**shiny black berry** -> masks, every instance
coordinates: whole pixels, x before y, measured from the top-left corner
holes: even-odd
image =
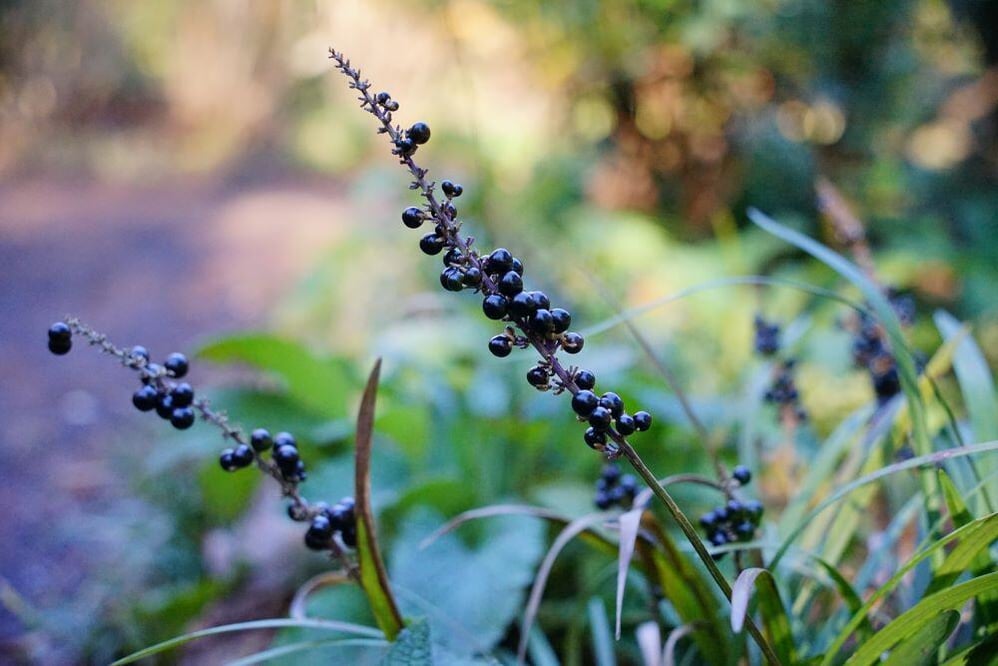
[[[295,437],[289,432],[282,431],[277,433],[274,437],[274,446],[277,447],[286,446],[297,447],[297,442]]]
[[[573,396],[571,403],[573,409],[579,416],[588,417],[599,404],[599,398],[592,391],[586,390],[581,390]]]
[[[537,310],[530,296],[530,293],[522,291],[509,300],[509,312],[514,318],[525,319],[531,316]]]
[[[440,282],[444,289],[456,292],[461,291],[464,287],[461,271],[454,267],[447,267],[440,275]]]
[[[576,384],[580,389],[587,390],[594,388],[596,381],[595,375],[590,371],[582,369],[575,374],[574,380]]]
[[[171,376],[178,379],[184,377],[187,373],[189,369],[188,359],[184,354],[175,352],[170,354],[163,363],[167,373]]]
[[[476,266],[471,266],[466,268],[462,275],[462,281],[465,286],[476,287],[480,285],[482,281],[482,275],[480,270]]]
[[[173,411],[170,417],[170,421],[174,428],[181,430],[189,429],[195,423],[195,411],[190,407],[181,407],[173,410]]]
[[[540,366],[534,366],[528,371],[526,376],[529,384],[536,387],[543,387],[548,385],[549,381],[549,375],[546,369]]]
[[[56,355],[63,355],[69,352],[72,346],[72,334],[71,330],[67,324],[63,322],[57,322],[48,329],[48,348],[50,352]]]
[[[463,192],[463,186],[460,185],[449,180],[444,180],[441,184],[441,189],[446,196],[450,198],[460,197]]]
[[[584,338],[580,334],[573,332],[568,332],[563,335],[561,341],[562,347],[566,353],[573,354],[580,352],[583,348],[584,344]]]
[[[141,411],[146,412],[150,411],[156,407],[159,401],[159,395],[157,389],[151,385],[145,385],[133,394],[132,401],[134,406]]]
[[[497,294],[493,294],[484,298],[482,307],[484,313],[489,319],[496,320],[500,320],[507,314],[507,299],[501,295]]]
[[[745,503],[745,510],[754,522],[758,523],[764,512],[764,506],[757,500],[750,500]]]
[[[254,454],[252,449],[249,445],[243,444],[239,444],[233,451],[233,462],[237,467],[242,468],[249,466],[254,461]]]
[[[504,248],[498,248],[491,253],[488,258],[488,268],[490,273],[497,274],[503,274],[513,269],[513,257],[509,251]]]
[[[396,143],[396,148],[399,154],[404,157],[408,157],[414,154],[418,146],[414,141],[409,138],[401,138]]]
[[[554,329],[554,321],[551,312],[545,309],[539,309],[531,316],[528,323],[530,328],[536,333],[545,334],[552,332]]]
[[[233,457],[234,449],[229,448],[222,451],[219,458],[219,463],[223,470],[230,472],[239,468],[235,463]]]
[[[611,423],[612,417],[610,410],[602,406],[596,406],[588,416],[588,421],[590,425],[598,430],[604,431],[608,429]]]
[[[327,547],[333,535],[333,530],[329,520],[324,514],[319,514],[313,518],[309,527],[305,535],[305,543],[308,548],[315,550],[322,550]]]
[[[613,500],[608,492],[602,491],[595,494],[594,499],[594,503],[597,508],[601,510],[608,510],[613,504]]]
[[[444,238],[443,238],[435,233],[431,233],[421,237],[419,244],[420,249],[427,255],[435,255],[440,253],[446,244]]]
[[[170,392],[173,407],[177,408],[188,407],[193,403],[194,397],[194,391],[189,383],[184,382],[176,385]]]
[[[355,523],[354,508],[352,504],[345,503],[341,501],[329,509],[325,512],[331,523],[334,530],[338,531],[346,529],[354,525]]]
[[[414,229],[420,227],[423,223],[425,218],[420,208],[412,206],[405,209],[402,214],[402,219],[403,223],[406,227]]]
[[[431,136],[431,132],[429,126],[423,122],[415,122],[408,130],[406,134],[413,142],[419,145],[427,143]]]
[[[492,354],[500,358],[509,356],[513,348],[513,341],[508,335],[497,335],[490,339],[489,344],[489,349]]]
[[[645,411],[638,411],[633,415],[636,431],[646,431],[650,428],[652,421],[651,415]]]
[[[457,215],[457,210],[455,205],[449,202],[441,206],[446,215],[451,219],[456,219]]]
[[[299,458],[299,454],[297,448],[287,444],[276,446],[276,447],[271,457],[285,475],[293,474],[295,472]]]
[[[570,314],[568,311],[561,308],[555,308],[550,310],[554,323],[553,331],[556,333],[563,333],[570,327],[572,319]]]
[[[520,275],[510,270],[503,274],[499,281],[498,288],[501,293],[507,296],[514,296],[523,291],[523,282]]]
[[[384,105],[391,100],[391,95],[387,92],[383,91],[376,94],[376,100],[377,104]]]
[[[510,269],[516,272],[522,276],[524,271],[522,262],[518,259],[514,257],[512,260]]]
[[[269,431],[263,428],[258,428],[251,432],[250,443],[253,449],[258,452],[263,452],[269,450],[273,445],[273,439]]]
[[[148,349],[141,345],[137,345],[132,347],[129,351],[129,357],[132,359],[142,359],[148,362],[150,358],[150,355]]]
[[[732,472],[732,476],[741,486],[747,485],[751,480],[752,476],[750,470],[746,467],[742,465],[737,465]]]
[[[620,434],[625,436],[633,433],[636,429],[636,424],[634,418],[628,414],[624,413],[616,418],[615,427]]]
[[[350,548],[355,548],[357,545],[357,534],[355,526],[351,526],[341,531],[340,537],[344,545]]]
[[[168,394],[159,394],[158,402],[156,406],[156,411],[159,416],[165,420],[169,420],[172,418],[174,407],[172,403],[172,397]]]
[[[584,442],[592,448],[597,448],[598,446],[606,444],[607,439],[604,431],[592,427],[588,427],[584,434]]]
[[[540,291],[528,291],[528,296],[531,306],[534,310],[545,309],[550,309],[550,300],[544,292]]]
[[[600,399],[600,405],[605,407],[611,412],[614,417],[620,416],[623,412],[624,404],[619,395],[613,392],[607,392],[602,395]]]

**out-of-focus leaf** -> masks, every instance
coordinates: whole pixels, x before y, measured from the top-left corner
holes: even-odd
[[[914,556],[896,571],[893,576],[876,590],[840,632],[825,654],[822,664],[828,666],[835,662],[837,655],[849,637],[866,618],[871,608],[881,599],[895,589],[905,575],[923,561],[937,552],[942,552],[943,548],[955,540],[966,541],[973,539],[974,543],[983,543],[985,547],[998,536],[998,514],[991,514],[966,525],[938,539]],[[933,616],[946,608],[938,607],[932,612]],[[951,588],[933,596],[938,596],[957,588]],[[889,648],[893,643],[883,646],[882,650]],[[881,635],[882,631],[874,635],[874,640]],[[896,641],[905,636],[898,636]]]
[[[375,521],[370,499],[371,492],[370,469],[375,406],[381,363],[380,358],[374,365],[363,394],[357,421],[355,464],[355,504],[357,535],[357,555],[360,572],[360,583],[369,601],[377,623],[389,640],[395,640],[404,623],[395,601],[377,542]]]
[[[768,570],[760,568],[748,568],[741,572],[732,587],[731,610],[731,625],[734,633],[740,633],[749,612],[749,603],[753,589],[756,589],[756,596],[759,602],[764,628],[769,636],[769,640],[784,664],[796,664],[795,649],[789,621],[773,576]]]
[[[430,625],[423,617],[409,623],[401,632],[382,661],[383,666],[432,666],[433,662],[432,647],[430,636]]]
[[[931,620],[917,633],[901,641],[896,647],[892,649],[887,659],[882,662],[883,666],[929,666],[936,662],[938,649],[954,630],[959,622],[961,614],[953,609],[941,613]]]
[[[587,605],[595,663],[599,666],[616,666],[616,660],[613,647],[614,643],[605,607],[601,599],[595,597],[590,599]]]
[[[271,662],[275,659],[293,654],[297,655],[294,662],[297,666],[301,666],[300,653],[304,652],[324,660],[328,664],[330,648],[337,648],[341,649],[353,647],[374,648],[386,648],[390,645],[387,641],[370,638],[371,639],[323,639],[291,643],[271,648],[237,659],[226,662],[226,666],[250,666],[254,664]],[[339,652],[339,656],[357,664],[355,660],[345,657]]]
[[[960,384],[965,405],[973,426],[974,439],[981,441],[998,439],[998,396],[993,378],[983,353],[972,337],[968,335],[962,337],[959,341],[953,364],[957,379]],[[958,320],[944,310],[937,310],[933,316],[934,322],[945,340],[949,340],[960,335],[964,328]]]
[[[441,536],[424,549],[420,549],[420,544],[439,522],[435,515],[420,507],[408,515],[391,551],[391,578],[395,592],[407,615],[425,615],[433,629],[433,641],[458,655],[487,654],[501,638],[522,607],[525,589],[534,578],[534,571],[543,551],[543,524],[525,517],[503,516],[483,524],[484,537],[479,547],[467,547],[454,533]]]
[[[621,635],[621,619],[626,581],[632,558],[644,508],[643,506],[639,506],[624,513],[619,518],[620,533],[619,546],[617,582],[615,600],[615,636],[618,641]]]
[[[202,507],[209,524],[229,524],[242,515],[250,505],[250,499],[263,478],[259,473],[229,474],[219,466],[216,460],[213,458],[203,464],[198,474],[198,478],[202,500]]]
[[[855,614],[861,610],[863,602],[853,587],[837,569],[829,563],[818,557],[813,558],[832,580],[842,597],[850,613]],[[874,630],[868,618],[864,616],[863,620],[857,628],[857,632],[862,640],[872,634]]]
[[[971,579],[966,582],[925,597],[917,604],[896,618],[880,630],[868,641],[860,646],[857,652],[845,663],[854,666],[863,666],[876,662],[884,651],[889,650],[903,640],[919,632],[928,633],[930,625],[937,623],[940,615],[952,611],[956,611],[970,599],[998,585],[998,572]],[[953,627],[949,627],[944,637],[952,632]],[[942,628],[936,628],[937,634],[942,632]],[[959,620],[958,612],[955,619]]]
[[[199,349],[198,356],[208,360],[226,363],[245,363],[266,372],[272,373],[281,379],[291,397],[317,414],[330,418],[342,417],[347,413],[344,398],[345,390],[352,385],[350,374],[343,363],[337,359],[317,355],[300,343],[268,334],[257,333],[232,336],[216,340]]]

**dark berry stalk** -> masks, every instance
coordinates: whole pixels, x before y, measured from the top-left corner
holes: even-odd
[[[196,415],[219,430],[233,446],[222,452],[219,461],[223,469],[230,472],[253,465],[280,484],[282,495],[290,500],[287,513],[293,520],[310,523],[304,538],[306,545],[313,550],[327,551],[344,565],[350,575],[356,577],[355,568],[333,536],[338,534],[344,546],[353,548],[356,544],[356,532],[352,498],[345,498],[331,507],[323,502],[309,503],[299,491],[299,484],[305,480],[304,464],[299,460],[295,438],[288,433],[279,433],[272,437],[266,429],[255,429],[248,438],[242,429],[232,424],[225,413],[213,409],[207,399],[197,396],[189,383],[176,381],[186,376],[189,365],[185,355],[177,353],[170,354],[162,364],[151,362],[148,350],[140,346],[120,349],[105,336],[74,317],[67,317],[65,321],[54,324],[49,330],[49,348],[54,354],[63,355],[71,349],[74,336],[84,340],[104,353],[118,359],[123,366],[138,373],[142,385],[132,398],[133,405],[142,412],[155,411],[176,428],[183,430],[193,425]]]
[[[542,356],[540,365],[556,378],[555,392],[568,391],[572,396],[573,408],[580,417],[588,417],[591,427],[586,432],[586,442],[612,459],[624,456],[670,512],[726,597],[731,599],[731,588],[703,544],[694,527],[617,427],[608,424],[610,419],[621,414],[615,394],[606,394],[600,399],[590,390],[579,387],[578,370],[564,367],[557,356],[559,349],[572,353],[581,349],[583,341],[577,333],[565,333],[558,339],[548,334],[547,322],[535,322],[512,313],[506,335],[513,343],[501,343],[501,335],[490,341],[490,348],[496,356],[507,356],[513,346],[524,348],[531,346]],[[436,197],[435,184],[426,180],[427,170],[418,166],[411,157],[430,136],[429,128],[423,123],[414,124],[407,133],[393,123],[392,113],[400,107],[386,91],[371,95],[371,86],[340,52],[330,48],[329,55],[335,65],[349,80],[348,87],[358,91],[361,108],[374,116],[381,123],[378,132],[387,135],[393,146],[392,152],[408,170],[413,178],[410,188],[418,191],[426,201],[426,212],[430,221],[436,224],[435,233],[424,237],[419,246],[428,254],[437,254],[446,246],[457,250],[479,275],[478,289],[486,296],[485,310],[489,317],[489,299],[497,295],[510,298],[510,305],[516,305],[512,298],[523,291],[521,282],[510,274],[523,272],[504,269],[501,280],[493,280],[484,260],[471,248],[475,239],[462,237],[456,211],[448,192],[446,203],[441,203]],[[749,616],[745,625],[769,662],[779,664],[780,660]],[[647,430],[651,417],[645,412],[637,412],[633,418],[641,424],[636,430]],[[417,221],[416,214],[408,208],[403,214],[403,222],[411,228]],[[512,256],[503,249],[502,264],[511,266]],[[442,276],[443,287],[450,289],[451,280]],[[589,384],[591,374],[586,371],[584,383]]]

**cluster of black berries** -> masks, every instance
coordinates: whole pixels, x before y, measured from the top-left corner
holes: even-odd
[[[310,512],[303,510],[300,506],[293,504],[288,507],[288,514],[293,520],[300,521],[310,520],[310,524],[304,538],[306,546],[313,550],[328,550],[337,534],[343,546],[355,548],[357,544],[355,505],[354,497],[345,497],[331,507],[323,502],[316,503]]]
[[[491,320],[509,322],[504,332],[491,338],[488,345],[490,352],[500,358],[509,356],[514,348],[524,349],[532,345],[549,353],[526,373],[528,384],[542,391],[553,389],[558,393],[569,388],[565,380],[570,379],[579,390],[573,398],[573,407],[579,416],[588,419],[590,426],[585,435],[586,444],[601,450],[607,444],[607,434],[613,423],[621,436],[649,429],[651,418],[647,412],[625,414],[622,400],[615,393],[605,393],[599,398],[591,390],[595,384],[595,376],[590,371],[573,369],[567,377],[560,377],[551,359],[559,349],[574,355],[583,349],[584,339],[579,333],[569,331],[573,318],[567,310],[552,306],[549,298],[544,292],[524,290],[523,263],[504,248],[498,248],[483,257],[471,248],[472,240],[463,243],[457,234],[455,199],[463,193],[463,186],[446,179],[439,186],[446,199],[436,210],[431,186],[425,186],[429,203],[423,208],[412,206],[402,212],[402,222],[407,228],[418,229],[428,220],[437,220],[434,231],[423,236],[419,243],[421,250],[428,255],[444,254],[440,283],[445,290],[458,292],[468,288],[483,294],[482,311]],[[403,133],[397,131],[396,152],[404,157],[411,155],[417,145],[424,143],[431,137],[429,127],[424,123],[416,123]],[[381,95],[390,100],[386,93],[380,93],[374,103],[387,109]],[[422,171],[413,166],[419,178],[413,185],[421,188]]]
[[[594,505],[601,510],[606,510],[616,505],[625,510],[631,508],[638,490],[637,478],[630,474],[622,475],[619,467],[612,462],[603,467],[595,486]]]
[[[744,542],[752,540],[763,514],[763,505],[756,500],[742,501],[731,499],[723,506],[712,510],[701,516],[699,523],[705,531],[708,541],[715,546],[722,546],[729,543]],[[745,466],[737,466],[732,473],[732,478],[741,486],[747,485],[751,479],[751,472]],[[723,558],[723,553],[715,555],[715,559]]]
[[[271,459],[276,466],[284,480],[290,483],[300,483],[307,479],[304,462],[300,458],[296,438],[288,432],[280,432],[272,436],[268,429],[258,428],[251,432],[249,444],[239,444],[235,447],[224,449],[219,458],[219,464],[225,471],[233,471],[249,466],[255,458],[269,451]]]
[[[800,396],[794,379],[795,359],[787,359],[779,364],[774,370],[774,375],[771,383],[764,396],[765,401],[776,405],[782,409],[792,410],[798,420],[806,420],[807,414],[800,402]]]
[[[754,346],[756,353],[767,357],[775,355],[780,350],[780,336],[781,330],[779,325],[766,321],[762,316],[757,314],[754,319],[755,337],[754,342]]]
[[[612,425],[620,435],[626,436],[636,431],[647,431],[652,423],[651,415],[645,411],[639,411],[631,415],[624,411],[624,402],[617,393],[607,392],[598,397],[591,389],[596,378],[588,370],[576,372],[575,379],[576,385],[582,389],[573,396],[571,404],[574,411],[590,424],[584,435],[585,442],[591,447],[597,449],[606,444],[608,432]],[[583,380],[580,385],[580,374]]]
[[[852,346],[853,360],[857,367],[865,368],[869,374],[871,383],[879,403],[883,404],[901,391],[900,379],[895,359],[886,347],[884,329],[871,317],[862,312],[858,318],[857,330],[854,335]]]

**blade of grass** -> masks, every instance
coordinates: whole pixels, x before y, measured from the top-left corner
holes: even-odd
[[[384,640],[368,639],[323,639],[325,640],[302,641],[257,652],[242,658],[226,662],[226,666],[248,666],[265,662],[299,652],[334,647],[386,647],[391,644]]]
[[[752,591],[756,588],[764,626],[774,647],[782,660],[787,664],[793,664],[797,661],[788,617],[777,588],[775,579],[770,571],[762,568],[755,567],[742,570],[732,588],[731,626],[734,633],[740,633],[749,613],[749,605]]]
[[[357,520],[357,551],[360,570],[360,584],[366,595],[377,623],[389,640],[394,640],[405,625],[391,591],[386,570],[377,543],[375,522],[370,500],[370,469],[376,397],[380,373],[381,363],[379,358],[373,367],[363,394],[357,420],[355,460],[355,500]]]
[[[591,631],[596,666],[616,666],[616,661],[609,622],[603,602],[597,597],[593,597],[588,603],[587,608]]]

